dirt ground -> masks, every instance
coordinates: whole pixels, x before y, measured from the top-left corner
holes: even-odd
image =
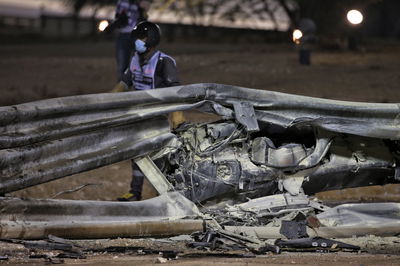
[[[187,84],[208,82],[229,84],[251,88],[271,90],[289,93],[340,100],[355,101],[400,103],[400,43],[393,42],[379,43],[370,43],[360,52],[316,50],[313,54],[313,66],[300,66],[297,62],[297,54],[295,48],[288,44],[221,44],[177,43],[163,45],[161,49],[176,59],[182,83]],[[15,104],[48,98],[73,95],[106,92],[112,88],[116,80],[113,42],[88,42],[0,45],[0,106]],[[56,197],[62,199],[113,200],[127,190],[131,173],[129,160],[120,163],[68,177],[45,184],[12,193],[11,196],[41,198],[49,198],[62,191],[70,190],[85,184],[92,184],[72,193],[65,193]],[[341,254],[301,254],[297,253],[258,257],[251,259],[204,258],[188,260],[169,261],[170,264],[202,265],[212,263],[220,265],[311,264],[335,265],[340,264],[369,265],[400,265],[400,256],[393,255]],[[93,260],[75,262],[70,260],[71,264],[95,265],[101,261],[111,265],[141,264],[146,265],[155,263],[156,256],[135,257],[129,256],[116,257],[104,255]],[[144,192],[145,198],[152,197],[155,192],[147,185]],[[26,261],[19,261],[23,263],[33,263]]]
[[[382,102],[400,102],[399,82],[400,78],[400,43],[373,43],[366,47],[364,52],[334,51],[315,51],[312,58],[313,64],[310,68],[298,65],[295,47],[290,45],[264,44],[166,44],[160,48],[176,59],[182,84],[209,82],[222,83],[258,89],[263,89],[333,99],[353,101]],[[116,80],[116,70],[114,56],[114,44],[110,42],[74,42],[72,43],[58,43],[18,45],[0,45],[0,86],[2,93],[0,105],[9,105],[46,98],[80,94],[106,92],[112,88]]]
[[[163,254],[167,254],[171,251],[177,252],[176,257],[162,263],[169,265],[205,265],[209,264],[224,265],[319,265],[399,265],[400,258],[399,251],[399,238],[395,237],[386,238],[372,237],[363,237],[348,239],[339,239],[349,244],[360,245],[362,252],[332,252],[328,253],[314,252],[290,252],[284,251],[279,254],[268,253],[264,255],[256,255],[240,251],[214,251],[210,252],[187,248],[184,241],[179,241],[168,239],[150,239],[76,240],[72,242],[85,250],[94,250],[84,252],[84,257],[78,259],[64,258],[62,263],[70,265],[96,265],[103,264],[116,266],[123,265],[151,265],[161,263]],[[54,257],[63,252],[55,250],[47,250],[29,249],[19,244],[0,243],[1,255],[8,255],[9,259],[2,264],[17,265],[42,265],[48,260],[40,256],[53,257],[53,263],[62,261]],[[104,251],[108,247],[119,247],[118,252],[110,250]],[[127,252],[120,252],[127,247]],[[37,258],[28,257],[35,254]],[[367,253],[372,251],[376,254]]]

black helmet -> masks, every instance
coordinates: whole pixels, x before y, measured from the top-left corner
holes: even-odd
[[[146,47],[148,48],[157,46],[160,42],[161,38],[161,31],[158,25],[154,23],[147,21],[143,21],[139,23],[138,23],[132,31],[131,36],[133,40],[140,39],[147,37],[146,43]]]

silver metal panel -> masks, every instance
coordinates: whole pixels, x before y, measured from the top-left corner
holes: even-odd
[[[151,159],[147,156],[144,157],[135,159],[135,162],[149,181],[160,195],[165,193],[173,189],[173,187]]]

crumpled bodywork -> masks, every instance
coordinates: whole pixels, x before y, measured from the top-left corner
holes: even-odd
[[[171,180],[176,188],[186,191],[186,196],[194,201],[202,201],[216,197],[220,197],[224,194],[235,193],[235,195],[228,195],[228,199],[237,196],[243,199],[270,195],[283,190],[295,195],[304,192],[309,195],[322,191],[356,186],[379,185],[389,182],[395,182],[395,158],[390,149],[385,142],[379,139],[339,134],[311,128],[284,130],[278,132],[268,129],[263,129],[256,133],[249,134],[234,122],[216,123],[182,129],[183,133],[177,133],[180,141],[184,146],[168,160],[176,167],[175,172],[169,174]],[[192,189],[186,190],[188,183]]]
[[[315,236],[330,237],[335,231],[325,218],[334,211],[323,204],[313,201],[307,196],[321,191],[351,187],[397,183],[400,179],[399,163],[400,145],[400,108],[398,104],[357,103],[322,99],[215,84],[195,84],[184,86],[144,91],[109,94],[96,94],[52,99],[0,108],[0,195],[127,159],[134,159],[149,180],[161,195],[175,191],[203,207],[201,211],[228,230],[242,234],[288,237],[294,227],[303,232],[296,237],[311,236],[312,232],[321,232]],[[171,112],[194,109],[219,115],[221,119],[211,123],[195,124],[185,123],[171,131],[166,114]],[[399,233],[399,224],[391,220],[385,232]],[[157,169],[151,159],[165,161],[166,169]],[[313,231],[306,230],[309,216],[316,220]],[[358,225],[344,226],[347,236]],[[381,205],[389,210],[397,210],[398,206]],[[355,206],[346,207],[361,213],[361,207]],[[342,218],[337,213],[332,215],[338,221]],[[376,205],[368,205],[374,208],[381,208]]]
[[[172,146],[178,149],[176,142],[177,135],[171,133],[164,114],[179,110],[196,109],[220,115],[229,125],[216,124],[213,129],[208,126],[203,128],[205,135],[203,139],[211,142],[211,149],[218,145],[218,154],[229,153],[238,145],[243,144],[244,151],[236,153],[235,158],[220,166],[216,150],[200,151],[214,160],[212,167],[222,175],[227,171],[238,178],[238,156],[251,157],[239,163],[247,172],[241,179],[235,181],[240,189],[247,187],[250,191],[259,183],[253,176],[265,179],[275,179],[283,173],[295,173],[321,165],[311,174],[300,174],[309,177],[309,186],[305,182],[304,187],[306,191],[315,191],[353,185],[355,179],[360,180],[374,176],[379,180],[370,181],[376,184],[395,176],[396,161],[393,154],[398,152],[400,135],[400,110],[398,104],[354,103],[322,99],[215,84],[196,84],[146,91],[76,96],[52,99],[0,108],[0,193],[6,193],[127,159],[141,157]],[[314,175],[325,179],[319,185],[312,181]],[[332,174],[339,169],[340,180],[332,180]],[[201,159],[195,171],[202,173],[203,163]],[[357,173],[361,178],[353,178],[352,173]],[[320,164],[324,160],[331,164]],[[200,201],[209,196],[201,196]],[[266,189],[272,191],[275,186]]]

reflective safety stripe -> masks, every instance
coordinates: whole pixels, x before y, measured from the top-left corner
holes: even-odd
[[[138,54],[136,52],[131,62],[130,68],[132,75],[132,79],[135,90],[147,90],[155,88],[155,72],[157,64],[160,58],[168,57],[176,64],[173,58],[157,50],[154,54],[146,64],[141,66],[140,63]]]

